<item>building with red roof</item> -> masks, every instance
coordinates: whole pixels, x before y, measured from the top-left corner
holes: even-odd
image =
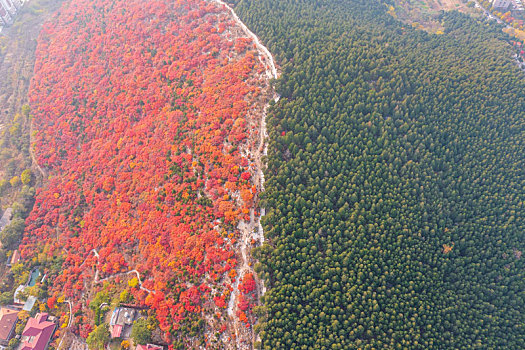
[[[148,344],[146,345],[138,345],[136,348],[136,350],[163,350],[163,347],[156,345]]]
[[[35,318],[29,318],[25,328],[22,334],[22,342],[21,346],[18,350],[46,350],[50,342],[56,327],[56,325],[54,322],[48,321],[48,313],[38,313]]]
[[[109,325],[110,325],[110,333],[112,339],[116,338],[127,339],[130,337],[132,326],[134,321],[138,315],[138,313],[135,309],[123,307],[118,307],[114,309],[111,317]]]
[[[15,332],[15,327],[18,320],[18,315],[19,311],[17,310],[2,307],[0,310],[0,345],[7,346],[9,342],[13,337]]]
[[[111,326],[111,338],[120,338],[122,334],[122,330],[123,326],[121,325],[115,325]]]

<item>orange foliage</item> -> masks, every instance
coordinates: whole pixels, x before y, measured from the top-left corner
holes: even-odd
[[[143,287],[156,291],[152,295],[138,288],[131,289],[138,303],[155,309],[162,330],[169,334],[191,317],[201,317],[213,286],[218,295],[227,295],[229,284],[216,282],[229,275],[235,279],[236,258],[232,245],[235,239],[222,238],[224,232],[238,233],[236,226],[243,212],[253,206],[254,189],[246,159],[242,156],[238,146],[250,135],[247,118],[251,98],[258,90],[260,65],[249,39],[231,37],[231,32],[225,30],[231,23],[223,10],[204,0],[154,1],[124,0],[72,0],[66,2],[53,20],[45,25],[38,42],[35,75],[31,83],[29,97],[35,117],[37,161],[52,174],[37,195],[21,248],[24,257],[34,257],[47,246],[50,254],[64,256],[63,272],[54,277],[52,292],[77,302],[76,307],[79,311],[82,291],[92,280],[93,269],[96,265],[102,278],[135,268],[142,273]],[[84,336],[93,328],[80,317],[75,323],[77,332]],[[224,298],[215,298],[218,308],[225,308]],[[243,203],[237,203],[234,193],[240,193]],[[98,250],[100,258],[96,259],[91,252],[92,248]]]
[[[454,246],[454,243],[450,244],[452,245],[443,244],[443,254],[447,254],[451,252]]]

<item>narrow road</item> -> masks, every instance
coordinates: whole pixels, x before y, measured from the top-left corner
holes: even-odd
[[[492,14],[481,5],[478,1],[479,0],[473,0],[475,4],[475,6],[481,10],[488,19],[491,19],[497,21],[497,23],[502,24],[504,25],[506,29],[514,29],[513,27]],[[519,59],[519,55],[517,53],[514,58],[515,61],[523,72],[525,72],[525,64],[521,63]]]
[[[512,28],[512,27],[503,21],[492,14],[481,5],[477,0],[473,0],[476,5],[476,7],[482,10],[485,16],[489,19],[496,20],[498,24],[503,24],[508,28]]]
[[[69,300],[63,301],[68,304],[69,308],[69,315],[68,324],[66,328],[66,330],[69,330],[72,324],[73,315],[72,314],[72,305],[70,301]],[[65,338],[65,334],[63,335],[62,335],[61,339],[57,347],[57,350],[60,350],[63,343],[66,337]]]
[[[69,308],[69,316],[67,328],[70,328],[72,324],[73,315],[72,314],[72,305],[70,301],[68,300],[66,301],[64,301],[68,304]]]

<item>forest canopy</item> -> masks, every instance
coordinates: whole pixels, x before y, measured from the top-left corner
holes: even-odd
[[[387,7],[381,1],[335,0],[330,1],[296,0],[241,0],[236,8],[242,20],[258,34],[281,63],[283,74],[275,86],[282,99],[271,109],[268,120],[270,139],[265,200],[267,212],[264,222],[267,243],[257,252],[269,290],[264,298],[266,314],[259,329],[264,349],[376,349],[381,348],[442,349],[461,348],[512,349],[525,348],[524,258],[525,186],[525,79],[511,58],[507,38],[496,25],[477,22],[456,12],[442,14],[444,35],[433,35],[406,26],[387,15]]]

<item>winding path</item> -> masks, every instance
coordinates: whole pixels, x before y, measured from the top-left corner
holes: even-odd
[[[237,24],[242,28],[246,35],[252,39],[260,53],[265,57],[266,62],[262,62],[269,65],[270,69],[269,73],[271,73],[271,78],[278,79],[278,74],[275,62],[273,57],[269,50],[263,45],[255,34],[251,31],[248,28],[240,19],[232,8],[222,0],[210,0],[217,3],[225,7],[230,13],[234,19]]]
[[[155,294],[155,291],[148,289],[144,287],[142,282],[140,272],[134,269],[129,271],[114,274],[109,276],[102,279],[99,279],[99,272],[98,267],[96,267],[94,280],[93,283],[96,284],[102,283],[109,280],[114,278],[131,274],[136,274],[138,280],[139,288],[149,293]],[[89,256],[89,254],[93,253],[95,257],[96,257],[98,261],[100,258],[98,251],[96,249],[92,249],[84,261],[80,266],[83,266],[84,264],[87,260]]]
[[[236,300],[239,293],[238,286],[240,281],[246,273],[251,273],[255,276],[257,276],[250,265],[249,260],[249,253],[252,238],[258,239],[261,243],[264,242],[264,235],[263,228],[260,221],[265,212],[265,208],[261,208],[261,214],[257,217],[252,208],[249,222],[241,221],[238,226],[241,233],[240,245],[239,249],[241,257],[241,263],[237,270],[237,277],[233,285],[233,290],[228,304],[227,311],[228,315],[232,319],[236,337],[236,349],[242,349],[248,347],[250,348],[254,340],[256,340],[252,329],[251,334],[246,335],[246,328],[236,315]],[[277,79],[279,76],[274,58],[268,49],[261,43],[259,39],[240,19],[232,8],[222,0],[209,0],[220,5],[229,12],[236,23],[242,29],[246,36],[252,39],[259,53],[259,58],[261,62],[266,69],[266,74],[268,81],[268,85],[270,85],[269,79]],[[252,151],[255,158],[255,162],[257,169],[256,180],[259,184],[260,192],[264,191],[264,178],[262,157],[267,154],[267,146],[266,139],[268,136],[266,125],[266,118],[268,109],[270,104],[268,103],[264,108],[262,112],[259,129],[260,140],[258,149]],[[257,278],[257,289],[258,297],[263,296],[266,290],[263,281]],[[278,103],[280,96],[273,91],[273,100]]]
[[[70,301],[69,300],[63,301],[68,304],[69,308],[69,317],[68,324],[66,330],[69,330],[72,324],[72,318],[73,320],[72,313],[72,305]],[[57,347],[57,350],[60,350],[63,343],[66,337],[63,335]]]
[[[29,148],[33,166],[39,171],[42,177],[42,180],[45,180],[47,176],[46,175],[45,171],[41,168],[37,161],[33,145],[34,141],[33,132],[33,121],[30,121],[30,146]]]
[[[136,269],[111,275],[102,279],[99,279],[99,271],[97,266],[95,269],[95,275],[93,281],[94,284],[98,284],[120,276],[131,274],[136,274],[138,280],[139,288],[151,294],[155,294],[155,291],[143,287],[141,278],[140,274]],[[64,303],[67,303],[69,307],[69,319],[67,327],[64,329],[69,330],[72,325],[73,321],[72,312],[72,305],[70,300],[65,300]],[[98,251],[96,249],[92,249],[88,254],[80,266],[81,268],[85,264],[90,254],[93,254],[98,261],[100,258]],[[57,347],[57,350],[60,350],[65,338],[63,336],[60,342]]]
[[[142,290],[147,292],[151,294],[155,294],[155,291],[143,287],[141,278],[140,273],[136,270],[130,270],[130,271],[114,274],[107,277],[99,280],[97,279],[93,282],[97,284],[105,282],[105,281],[121,276],[123,276],[131,274],[136,274],[138,280],[139,288]],[[96,275],[96,278],[98,278],[98,275]]]

